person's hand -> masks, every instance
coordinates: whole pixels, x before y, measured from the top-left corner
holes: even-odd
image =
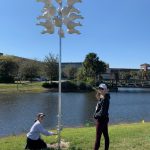
[[[97,89],[97,93],[100,93],[100,91],[101,90]]]

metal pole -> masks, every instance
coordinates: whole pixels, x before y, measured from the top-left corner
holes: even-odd
[[[58,132],[58,150],[60,150],[61,136],[61,127],[62,129],[61,124],[61,116],[62,118],[61,109],[61,98],[62,100],[61,93],[61,58],[62,44],[62,39],[60,34],[59,36],[59,94],[58,109],[58,130],[57,128]],[[59,14],[62,21],[62,16],[61,12],[59,12]],[[62,7],[62,3],[60,3],[60,10],[61,10]],[[61,25],[60,29],[60,31],[62,27]]]
[[[61,37],[59,37],[59,44],[60,48],[59,53],[59,94],[58,109],[58,149],[60,149],[61,135],[61,116],[62,118],[61,113]]]
[[[72,0],[67,1],[67,5],[68,4],[66,8],[64,7],[63,9],[63,0],[56,0],[56,1],[59,5],[59,7],[56,12],[56,7],[53,6],[51,0],[38,0],[38,2],[43,2],[45,5],[42,11],[42,16],[39,16],[38,19],[45,19],[45,22],[41,22],[37,24],[43,26],[46,30],[43,31],[42,34],[48,33],[49,34],[53,34],[54,32],[54,27],[60,27],[59,34],[59,83],[58,102],[58,116],[57,114],[58,120],[57,128],[58,140],[58,150],[60,149],[61,139],[61,133],[62,127],[61,123],[62,119],[62,111],[61,113],[62,108],[61,103],[62,99],[61,94],[61,62],[62,44],[62,38],[64,35],[64,33],[62,29],[62,24],[66,25],[69,34],[75,34],[73,33],[80,34],[79,30],[73,29],[77,26],[81,26],[80,22],[77,23],[73,22],[76,19],[82,19],[84,18],[80,15],[77,15],[81,12],[77,9],[76,9],[72,6],[76,3],[82,1]],[[63,22],[62,20],[66,18],[67,20]],[[70,19],[73,21],[66,22]],[[74,8],[73,10],[71,11],[72,8]],[[71,15],[70,13],[72,13],[72,17]],[[69,17],[68,15],[69,12]],[[59,18],[54,18],[57,17]],[[62,14],[63,12],[63,16]],[[61,21],[61,25],[60,23]],[[66,9],[68,10],[65,10]],[[50,11],[51,10],[53,11]],[[56,20],[57,19],[59,20]],[[67,26],[66,24],[67,23]]]

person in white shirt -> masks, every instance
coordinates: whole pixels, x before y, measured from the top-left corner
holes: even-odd
[[[27,143],[25,149],[38,150],[42,149],[46,149],[47,148],[47,144],[41,139],[41,135],[39,134],[42,134],[46,136],[56,135],[56,133],[48,131],[45,129],[43,127],[41,123],[42,123],[45,116],[43,113],[38,113],[37,118],[32,126],[30,130],[27,134]]]

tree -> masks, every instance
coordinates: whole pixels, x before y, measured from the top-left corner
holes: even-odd
[[[145,80],[149,79],[148,78],[148,72],[143,70],[142,71],[142,78]]]
[[[14,61],[16,60],[12,58],[7,56],[2,56],[4,57],[0,57],[0,82],[7,83],[13,83],[14,81],[14,79],[17,74],[18,70],[18,65],[16,61]]]
[[[125,75],[124,78],[126,83],[128,83],[129,79],[130,81],[131,75],[129,71],[128,71],[123,74]]]
[[[83,67],[79,67],[81,68],[78,68],[77,73],[77,80],[81,80],[84,81],[86,79],[85,70]]]
[[[44,61],[45,67],[45,71],[47,76],[51,82],[54,80],[58,80],[58,57],[50,53],[49,54],[47,57],[46,55]]]
[[[98,54],[92,53],[88,53],[90,54],[87,54],[83,63],[83,66],[85,70],[87,77],[92,77],[93,79],[93,76],[96,80],[96,77],[102,73],[104,73],[106,71],[106,67],[107,67],[106,63],[98,59],[100,58],[96,55]]]
[[[26,61],[22,62],[22,64],[20,66],[19,70],[19,74],[21,78],[26,79],[32,82],[35,77],[39,76],[39,65],[37,61],[35,60],[33,61]]]
[[[69,79],[75,79],[77,74],[77,68],[70,65],[68,66],[66,66],[63,70],[64,75]]]

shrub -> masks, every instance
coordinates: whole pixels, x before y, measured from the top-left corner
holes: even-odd
[[[50,83],[44,83],[43,82],[42,87],[46,88],[50,88]]]
[[[89,77],[86,79],[86,83],[93,86],[94,84],[95,86],[95,80],[93,78]]]
[[[47,83],[43,83],[42,86],[42,87],[47,88],[58,88],[58,83],[54,82],[50,83],[45,82]]]
[[[86,90],[87,88],[86,83],[82,82],[81,81],[78,85],[78,88],[81,90]]]
[[[51,85],[51,88],[58,88],[58,83],[54,82],[53,82],[49,85]]]
[[[86,89],[89,91],[92,91],[93,89],[91,85],[86,85]]]
[[[67,81],[66,82],[62,82],[62,90],[73,91],[71,90],[76,90],[77,89],[77,85],[71,82]]]
[[[10,76],[6,76],[4,77],[0,77],[0,83],[14,83],[14,78]]]

